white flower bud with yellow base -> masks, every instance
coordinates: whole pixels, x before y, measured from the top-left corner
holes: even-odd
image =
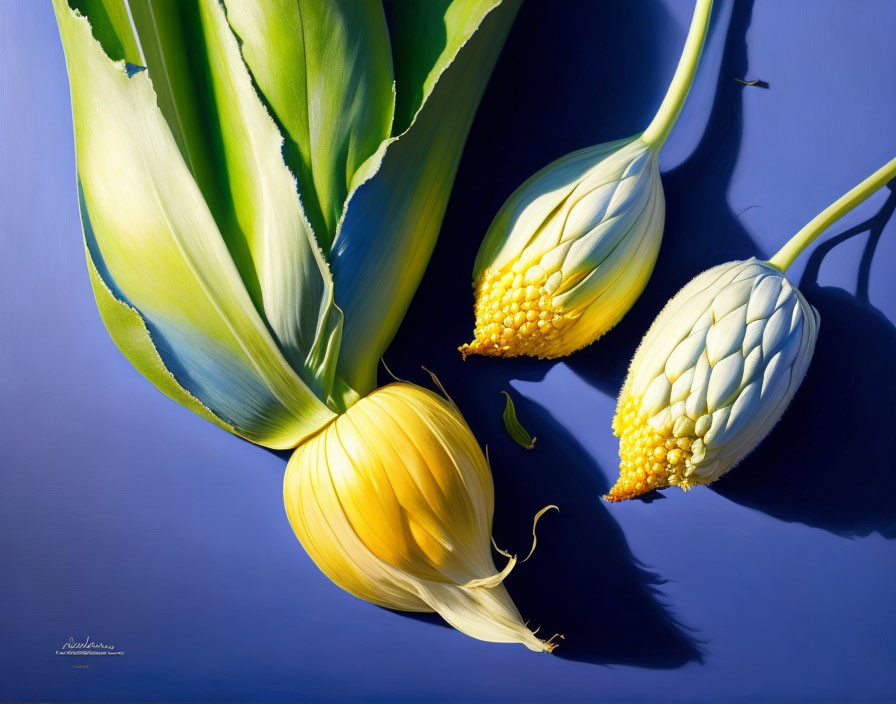
[[[296,449],[288,465],[284,483],[285,506],[293,529],[310,556],[328,577],[351,594],[384,607],[409,611],[436,611],[456,629],[484,641],[521,643],[536,651],[551,651],[555,644],[537,639],[524,623],[502,582],[517,561],[512,557],[503,571],[496,568],[490,551],[494,495],[490,469],[474,437],[455,406],[438,395],[409,383],[394,383],[373,391]]]
[[[803,249],[836,220],[896,176],[896,160],[892,161],[817,216],[767,263],[753,259],[720,265],[697,276],[672,298],[650,327],[633,359],[618,402],[612,430],[620,438],[620,476],[606,498],[615,501],[632,498],[653,490],[675,485],[684,490],[712,482],[732,468],[760,443],[783,413],[806,374],[818,335],[819,315],[783,274]]]
[[[698,0],[682,56],[666,95],[654,119],[644,132],[629,138],[584,149],[562,157],[535,174],[511,195],[489,227],[474,264],[475,316],[474,340],[458,348],[463,355],[563,357],[593,342],[617,324],[642,293],[653,270],[662,239],[665,215],[665,202],[657,157],[680,113],[694,77],[709,24],[712,0]]]
[[[665,206],[656,153],[640,137],[582,150],[556,161],[530,179],[506,203],[492,225],[477,258],[476,325],[473,342],[460,348],[464,355],[474,353],[495,356],[559,357],[590,343],[616,323],[640,295],[653,268],[661,242]]]
[[[736,464],[763,438],[782,414],[806,373],[817,336],[818,314],[779,271],[767,263],[751,260],[724,264],[700,274],[667,304],[647,333],[632,362],[613,424],[614,433],[620,438],[620,478],[607,497],[617,501],[671,485],[686,489],[713,481]]]

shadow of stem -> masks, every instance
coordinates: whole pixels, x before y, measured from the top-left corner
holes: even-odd
[[[896,210],[896,186],[890,184],[891,194],[875,217],[818,245],[811,255],[799,287],[820,315],[821,321],[818,343],[807,375],[784,417],[764,442],[741,465],[712,486],[722,496],[786,521],[799,522],[845,536],[864,536],[876,532],[888,538],[896,538],[896,493],[888,489],[894,465],[889,439],[896,424],[896,327],[868,301],[868,284],[871,261],[880,236]],[[837,287],[818,286],[817,280],[822,260],[840,243],[866,232],[868,236],[858,273],[856,297]]]

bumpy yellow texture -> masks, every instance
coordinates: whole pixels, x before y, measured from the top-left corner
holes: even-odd
[[[550,274],[541,265],[534,265],[522,273],[505,270],[487,270],[476,290],[474,341],[458,348],[465,358],[468,354],[503,357],[526,355],[547,358],[567,355],[570,351],[558,349],[563,331],[574,320],[555,305],[553,297],[561,278],[559,270]]]
[[[611,501],[619,501],[636,497],[653,490],[660,489],[673,485],[688,490],[701,483],[698,477],[690,475],[694,444],[699,440],[695,435],[685,434],[675,437],[671,423],[666,427],[658,430],[648,424],[646,416],[639,411],[641,404],[641,398],[629,397],[620,404],[613,420],[613,432],[620,440],[620,477],[605,498]]]

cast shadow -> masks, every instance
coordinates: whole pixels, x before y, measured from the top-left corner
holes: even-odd
[[[484,401],[479,382],[447,389],[482,442],[486,439],[495,488],[496,504],[493,533],[496,546],[522,558],[530,549],[534,514],[546,505],[555,504],[560,510],[547,512],[536,525],[537,545],[529,560],[516,566],[504,583],[523,617],[543,639],[558,633],[564,636],[554,654],[560,658],[600,665],[621,664],[658,669],[677,668],[693,661],[703,662],[702,644],[692,630],[682,625],[664,601],[660,588],[664,580],[641,564],[629,549],[624,533],[608,511],[601,497],[610,489],[604,474],[585,450],[543,407],[514,393],[517,411],[530,429],[537,429],[538,437],[534,450],[526,451],[511,441],[501,422],[503,395]],[[436,614],[398,614],[433,623],[443,623]],[[427,377],[418,371],[410,380],[431,386]],[[507,558],[495,554],[496,565],[502,566]]]
[[[535,449],[527,453],[509,439],[501,419],[504,400],[499,391],[511,389],[510,380],[540,381],[555,362],[526,359],[496,360],[471,357],[464,363],[456,349],[472,332],[472,291],[469,277],[481,238],[503,201],[529,176],[550,161],[573,150],[631,134],[633,125],[647,124],[667,87],[658,78],[663,45],[672,21],[660,4],[644,1],[611,4],[569,3],[561,13],[550,3],[525,2],[502,53],[471,130],[438,243],[423,282],[385,359],[396,376],[431,387],[422,365],[436,372],[482,444],[488,446],[496,496],[494,539],[501,548],[523,556],[529,551],[533,515],[546,504],[558,504],[560,512],[548,512],[538,524],[538,546],[532,558],[512,571],[506,585],[523,616],[545,639],[558,632],[566,637],[554,653],[559,657],[596,664],[625,664],[655,668],[672,668],[703,659],[696,639],[663,602],[658,588],[663,580],[636,561],[623,533],[600,498],[608,489],[605,474],[589,455],[545,409],[515,394],[518,413],[539,435]],[[402,615],[438,622],[437,616]],[[380,383],[392,380],[382,371]]]
[[[807,376],[782,419],[760,446],[738,467],[711,487],[728,499],[788,522],[798,522],[846,537],[866,536],[876,532],[889,539],[896,538],[896,492],[888,489],[895,466],[890,441],[896,422],[896,411],[892,402],[896,395],[896,326],[868,301],[868,285],[871,263],[877,242],[896,209],[896,184],[890,184],[890,195],[876,216],[818,245],[812,253],[799,287],[821,316],[818,341]],[[856,296],[839,288],[817,285],[818,274],[823,259],[841,242],[867,232],[868,237],[859,268]]]
[[[582,447],[539,405],[515,395],[519,412],[541,435],[530,453],[516,446],[504,433],[489,451],[499,502],[495,522],[496,544],[514,553],[526,554],[531,538],[531,517],[546,504],[555,504],[561,510],[545,514],[537,526],[537,547],[529,561],[516,567],[506,584],[522,614],[540,628],[539,635],[546,638],[557,632],[565,635],[555,654],[561,658],[597,664],[623,664],[653,668],[678,668],[692,661],[703,662],[701,646],[692,630],[682,625],[666,603],[659,587],[666,581],[640,563],[633,554],[619,525],[612,517],[601,498],[610,488],[604,473]]]

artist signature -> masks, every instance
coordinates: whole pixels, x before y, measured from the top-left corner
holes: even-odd
[[[62,644],[61,649],[55,651],[57,655],[123,655],[124,651],[117,650],[115,645],[110,645],[100,641],[99,642],[92,640],[89,636],[79,641],[70,635],[69,640]]]
[[[97,643],[88,637],[82,642],[75,642],[74,637],[70,637],[68,641],[62,645],[62,649],[89,649],[93,648],[109,650],[115,650],[115,645],[108,645],[102,642]]]

